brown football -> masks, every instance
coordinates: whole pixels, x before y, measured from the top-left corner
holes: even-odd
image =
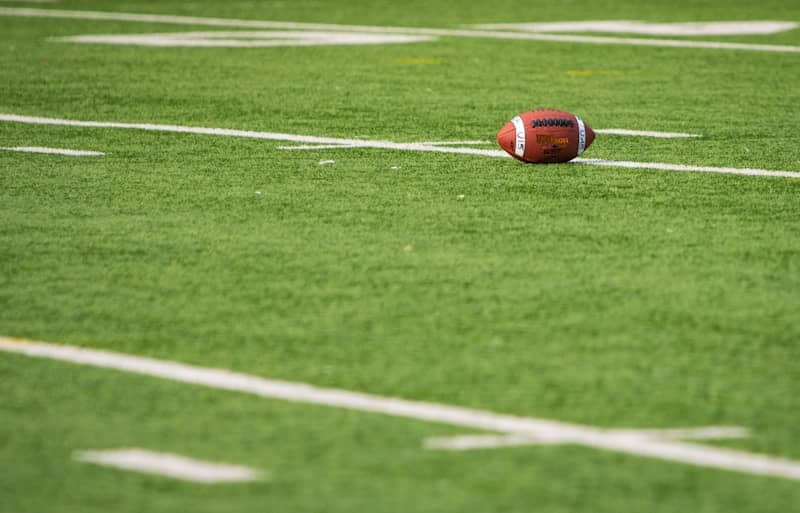
[[[497,140],[500,146],[513,157],[526,163],[554,163],[567,162],[582,154],[592,143],[595,137],[594,131],[578,117],[568,112],[550,109],[539,109],[520,114],[504,125],[497,134]]]

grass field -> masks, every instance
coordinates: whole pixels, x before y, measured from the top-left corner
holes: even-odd
[[[689,133],[703,137],[673,139],[600,134],[584,157],[641,163],[641,168],[570,164],[536,166],[488,156],[367,147],[284,149],[302,142],[268,139],[0,120],[0,148],[43,147],[103,152],[85,157],[0,150],[0,343],[7,337],[112,351],[336,389],[612,430],[737,426],[750,431],[747,437],[691,442],[800,465],[800,178],[647,169],[645,163],[800,172],[796,131],[800,111],[800,28],[765,34],[671,36],[566,32],[587,36],[751,44],[741,49],[549,41],[432,33],[491,23],[622,20],[662,23],[763,20],[800,22],[800,4],[782,1],[637,2],[628,0],[554,2],[384,1],[132,1],[64,0],[48,4],[0,3],[0,114],[69,120],[187,126],[396,143],[483,141],[472,148],[495,149],[494,134],[512,115],[541,106],[576,112],[594,128]],[[424,439],[495,431],[257,396],[0,350],[0,513],[189,512],[521,512],[786,513],[800,510],[800,475],[767,475],[571,443],[529,444],[458,451],[426,449]],[[423,29],[429,40],[394,44],[257,47],[183,47],[65,42],[64,37],[260,30],[209,24],[207,18]],[[128,447],[253,467],[265,475],[262,481],[208,485],[77,462],[75,452]],[[93,11],[198,17],[190,23],[48,16],[44,10]],[[766,51],[759,45],[781,45],[784,51]]]

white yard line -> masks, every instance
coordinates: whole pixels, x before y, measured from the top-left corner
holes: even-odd
[[[132,471],[169,477],[181,480],[209,484],[260,480],[263,476],[257,471],[248,467],[205,461],[170,453],[155,452],[137,448],[129,449],[101,450],[89,450],[76,452],[73,456],[75,460]]]
[[[357,147],[352,145],[334,144],[327,144],[325,145],[301,145],[283,146],[279,146],[276,148],[282,150],[295,151],[323,150],[336,149],[355,148]]]
[[[437,437],[427,438],[424,443],[425,448],[462,451],[467,450],[547,444],[555,443],[551,440],[538,437],[513,434],[511,435],[464,435],[449,437]],[[750,436],[749,430],[736,426],[711,426],[709,427],[676,429],[606,430],[608,435],[637,437],[655,440],[709,440],[745,438]]]
[[[491,449],[509,447],[516,447],[534,445],[549,445],[562,443],[560,441],[544,438],[519,434],[512,434],[510,435],[463,435],[448,437],[429,437],[424,440],[424,447],[428,449],[457,451],[461,451],[483,449]]]
[[[629,434],[633,436],[642,436],[652,438],[682,440],[708,440],[737,439],[750,437],[751,433],[748,429],[737,426],[707,426],[709,427],[691,428],[655,429],[627,430],[622,429],[614,430],[618,434]]]
[[[0,114],[0,121],[45,125],[66,126],[89,128],[114,128],[233,137],[292,142],[317,146],[352,148],[369,148],[404,151],[410,151],[470,155],[498,158],[511,158],[502,150],[461,147],[449,147],[419,143],[400,143],[389,141],[337,138],[231,129],[159,124],[87,121],[28,116],[12,114]],[[800,172],[743,168],[700,166],[666,163],[620,161],[585,158],[576,158],[571,163],[609,167],[670,171],[716,173],[752,176],[762,176],[800,178]]]
[[[800,462],[760,454],[625,433],[618,433],[593,427],[538,418],[516,416],[456,406],[381,396],[338,389],[317,387],[306,383],[273,380],[222,369],[206,368],[169,361],[73,346],[36,342],[0,337],[0,350],[32,357],[51,359],[104,368],[281,400],[367,412],[506,434],[533,437],[549,443],[571,444],[651,458],[744,473],[800,480]]]
[[[489,24],[476,25],[471,28],[486,30],[510,30],[540,33],[551,33],[560,32],[633,34],[655,36],[706,36],[763,35],[774,34],[792,30],[798,27],[797,22],[777,21],[723,21],[667,23],[654,23],[631,20],[620,20],[616,21],[576,21],[531,23]]]
[[[267,21],[172,15],[76,10],[0,7],[0,15],[7,16],[43,18],[92,20],[101,21],[117,21],[181,25],[244,28],[302,30],[324,30],[361,31],[362,27],[350,25]],[[393,28],[390,32],[399,32]],[[387,30],[380,30],[377,32],[387,32]],[[383,29],[383,27],[369,27],[374,28]]]
[[[473,141],[429,141],[414,143],[415,144],[425,146],[465,146],[488,145],[492,144],[492,141],[483,140],[477,140]],[[353,148],[358,146],[342,144],[330,144],[326,145],[304,145],[278,146],[277,149],[286,150],[311,150],[336,149]]]
[[[34,17],[157,23],[184,25],[272,29],[353,31],[360,32],[413,34],[430,36],[542,41],[563,43],[601,44],[733,50],[788,53],[800,53],[800,46],[752,44],[709,41],[696,41],[661,39],[613,37],[531,33],[512,31],[492,31],[484,30],[387,27],[265,21],[216,18],[130,13],[29,8],[0,8],[0,15],[24,17]]]
[[[216,32],[191,32],[160,34],[97,34],[52,38],[53,41],[84,43],[126,45],[165,47],[227,47],[250,48],[298,46],[372,45],[379,44],[395,44],[424,42],[434,40],[431,36],[392,34],[320,31],[278,31],[245,32],[241,31],[233,32],[224,31]]]
[[[758,169],[703,166],[687,165],[664,163],[608,160],[587,158],[579,158],[572,161],[576,163],[590,165],[618,168],[641,169],[684,172],[694,172],[728,174],[751,176],[763,176],[796,178],[800,178],[800,172],[792,171],[782,171]]]
[[[493,141],[483,140],[465,140],[461,141],[430,141],[420,142],[419,144],[434,146],[459,146],[482,145],[493,144]]]
[[[627,136],[638,137],[661,138],[673,139],[688,138],[699,138],[703,136],[699,134],[652,131],[645,131],[609,128],[611,129],[596,129],[593,131],[597,134]]]
[[[25,147],[0,147],[0,150],[6,151],[30,153],[51,154],[69,156],[74,156],[78,157],[83,156],[104,156],[105,154],[101,152],[69,149],[42,147]]]

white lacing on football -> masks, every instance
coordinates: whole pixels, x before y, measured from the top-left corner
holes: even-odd
[[[584,123],[581,118],[576,116],[575,118],[577,122],[579,131],[578,150],[576,155],[581,155],[584,151],[586,147],[586,132]]]
[[[526,143],[525,124],[520,116],[516,116],[511,120],[515,128],[516,133],[514,150],[516,155],[520,157],[524,156]]]

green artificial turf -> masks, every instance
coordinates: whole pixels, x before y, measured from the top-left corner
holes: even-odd
[[[107,156],[79,158],[0,151],[0,335],[82,345],[340,388],[611,428],[663,428],[720,425],[747,426],[752,438],[707,443],[800,460],[796,421],[800,402],[800,179],[616,169],[573,165],[526,166],[510,159],[365,149],[284,151],[280,142],[124,130],[40,126],[0,122],[0,145],[72,148],[105,152]],[[213,30],[207,27],[0,16],[0,113],[88,120],[174,124],[406,142],[492,139],[498,128],[518,112],[545,105],[576,112],[594,127],[703,133],[702,139],[650,139],[600,136],[585,156],[606,159],[800,171],[795,132],[800,111],[800,54],[447,38],[416,44],[294,48],[155,48],[54,43],[50,36]],[[270,400],[0,353],[0,512],[464,512],[790,512],[800,504],[799,482],[726,472],[569,446],[532,446],[453,453],[423,450],[424,437],[464,434],[463,429]],[[657,22],[715,20],[800,20],[800,7],[786,2],[723,2],[692,2],[538,2],[523,10],[516,2],[131,2],[64,1],[48,7],[271,20],[453,28],[463,24],[590,19],[627,19]],[[76,450],[137,447],[253,466],[271,473],[264,483],[204,486],[77,463],[69,456]],[[780,34],[714,40],[799,45],[800,29]]]

